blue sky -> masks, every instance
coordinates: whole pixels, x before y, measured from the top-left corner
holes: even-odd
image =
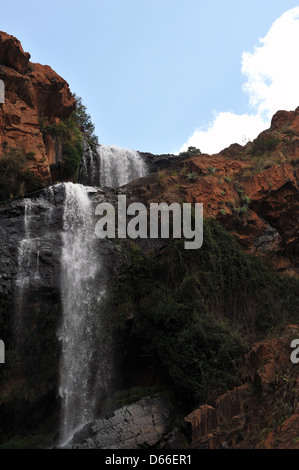
[[[299,77],[297,62],[298,56],[299,10],[294,14],[282,17],[285,12],[299,6],[299,0],[65,0],[52,0],[48,3],[37,0],[12,0],[1,4],[1,24],[0,29],[19,38],[25,50],[31,53],[32,61],[49,65],[69,83],[72,91],[81,96],[95,124],[100,143],[107,145],[115,145],[155,153],[168,153],[177,152],[188,145],[196,145],[203,151],[216,152],[232,141],[245,141],[268,126],[270,114],[281,108],[294,109],[299,105],[299,94],[295,82],[289,83],[289,77],[295,75],[297,84]],[[284,76],[273,64],[283,62]],[[265,44],[259,41],[266,37]]]

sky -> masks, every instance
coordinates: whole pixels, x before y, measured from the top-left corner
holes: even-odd
[[[21,42],[25,51],[31,53],[31,61],[49,65],[68,82],[72,91],[82,98],[95,125],[100,144],[118,146],[157,154],[181,152],[191,145],[199,148],[202,152],[215,153],[235,142],[243,143],[254,138],[270,125],[272,115],[279,109],[294,110],[299,106],[299,65],[298,58],[299,36],[299,0],[54,0],[45,3],[39,0],[0,0],[0,29],[17,37]]]

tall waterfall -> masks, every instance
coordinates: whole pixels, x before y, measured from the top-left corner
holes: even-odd
[[[62,400],[61,443],[68,441],[76,429],[90,420],[94,415],[102,392],[107,388],[109,381],[109,364],[111,360],[109,346],[103,337],[103,325],[101,320],[103,313],[102,299],[105,293],[105,271],[103,261],[96,250],[96,238],[94,234],[94,224],[92,204],[88,196],[88,189],[81,185],[66,182],[65,187],[64,219],[63,224],[63,249],[61,263],[61,281],[63,316],[59,334],[62,345],[62,354],[60,370],[60,393]]]
[[[63,248],[61,260],[61,284],[63,316],[59,334],[62,346],[62,355],[60,369],[60,395],[62,399],[62,413],[60,443],[65,443],[71,438],[77,428],[83,425],[94,417],[102,397],[107,391],[111,382],[112,358],[111,346],[105,334],[103,302],[107,280],[105,268],[108,259],[99,255],[99,241],[95,236],[92,204],[88,196],[88,188],[80,184],[65,183],[65,193],[63,231]],[[79,181],[85,185],[105,187],[118,187],[147,174],[146,165],[138,152],[114,146],[100,146],[96,149],[85,148],[85,155],[82,162]]]
[[[117,146],[98,146],[95,150],[88,147],[85,150],[85,155],[82,161],[80,172],[79,180],[82,184],[94,186],[106,187],[119,187],[126,184],[135,179],[141,177],[146,176],[148,172],[147,166],[138,151],[122,148]]]

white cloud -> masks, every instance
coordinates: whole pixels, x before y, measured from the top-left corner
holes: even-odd
[[[190,146],[194,146],[198,148],[203,152],[208,153],[215,153],[229,146],[230,144],[235,143],[245,144],[249,140],[253,140],[259,132],[265,128],[265,122],[258,116],[245,114],[239,115],[229,112],[222,112],[218,114],[213,122],[207,130],[196,130],[184,146],[181,151],[185,150]]]
[[[252,140],[262,131],[269,126],[272,115],[279,109],[292,110],[299,106],[299,64],[297,59],[299,39],[299,6],[286,12],[274,22],[266,36],[259,40],[259,44],[252,53],[246,52],[242,53],[242,72],[247,79],[242,88],[249,95],[249,104],[252,110],[250,114],[237,115],[231,112],[221,112],[217,114],[214,120],[207,129],[197,129],[179,151],[185,150],[190,146],[195,146],[207,153],[215,153],[233,143],[243,144],[245,138]]]

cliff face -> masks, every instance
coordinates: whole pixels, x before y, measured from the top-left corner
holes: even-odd
[[[184,157],[142,155],[147,162],[150,175],[134,181],[119,191],[140,202],[203,202],[206,217],[215,218],[236,237],[246,251],[269,259],[279,271],[294,274],[299,274],[299,240],[298,229],[299,207],[299,109],[293,112],[280,111],[274,115],[270,128],[244,147],[235,144],[215,155],[200,155]],[[56,333],[61,314],[60,265],[62,246],[64,191],[62,184],[0,207],[1,268],[0,279],[0,323],[13,369],[11,377],[0,376],[0,399],[1,439],[37,428],[41,421],[58,410],[57,395],[59,345]],[[242,366],[243,384],[226,392],[211,403],[202,405],[185,418],[183,427],[192,447],[298,447],[299,412],[298,377],[296,366],[290,366],[290,335],[298,336],[298,329],[295,325],[282,337],[255,343],[245,357]],[[40,178],[41,186],[46,186],[56,177],[50,169],[62,155],[62,142],[55,136],[41,131],[44,118],[48,127],[57,126],[73,112],[75,101],[66,82],[49,67],[33,63],[16,38],[0,31],[0,78],[5,84],[5,103],[0,106],[0,160],[9,157],[11,149],[21,149],[25,157],[25,167]],[[186,353],[185,360],[205,349],[200,336],[203,326],[209,333],[210,325],[203,304],[193,306],[193,300],[204,299],[207,281],[202,292],[199,281],[206,273],[197,271],[200,261],[192,264],[192,258],[180,264],[174,254],[170,252],[167,280],[167,296],[160,296],[162,283],[153,267],[156,258],[145,258],[142,265],[140,254],[135,256],[121,279],[134,294],[134,301],[124,295],[120,303],[121,322],[119,327],[127,331],[131,376],[126,385],[161,383],[160,369],[151,369],[146,376],[135,374],[138,364],[143,375],[145,359],[142,353],[140,363],[136,360],[149,325],[157,322],[156,332],[174,331],[179,342],[183,330],[191,353]],[[120,251],[124,258],[130,255],[117,246],[99,244],[98,251],[111,271],[109,281],[120,275]],[[255,290],[250,290],[235,310],[241,322],[254,322],[268,310],[259,308],[252,313],[251,295],[255,301],[259,282]],[[240,253],[235,250],[232,261],[237,264],[234,290],[229,292],[232,304],[236,295],[253,281],[249,275],[240,283],[244,263],[239,266]],[[142,341],[135,343],[130,330],[139,313],[141,319],[148,316],[149,322],[139,328]],[[98,190],[94,203],[109,201],[116,205],[117,191]],[[22,320],[25,333],[16,345],[15,319],[22,310],[28,312]],[[113,425],[119,431],[113,418],[93,423],[92,436]],[[175,360],[181,363],[186,347],[179,350],[173,346],[172,366]],[[207,264],[206,272],[223,271],[224,280],[229,277],[221,265]],[[226,301],[214,307],[220,317],[227,308],[230,314],[233,310]],[[279,318],[282,312],[275,297],[269,309]],[[215,277],[215,286],[221,299],[225,286]],[[201,324],[194,328],[196,318],[191,316],[190,312],[202,313]],[[161,436],[152,426],[149,430],[151,446],[153,432],[155,443]],[[155,341],[167,358],[163,348],[169,341],[159,338]],[[129,274],[143,282],[135,289]],[[221,331],[220,346],[228,335],[228,330]],[[152,412],[141,416],[147,426]],[[161,433],[163,437],[168,426],[164,422]],[[125,409],[112,418],[127,415]],[[193,267],[195,276],[186,276]],[[122,357],[128,353],[120,346]],[[149,290],[142,293],[143,286],[149,286]],[[216,297],[211,289],[209,299]],[[191,329],[184,330],[188,320]],[[165,318],[167,329],[160,322]],[[169,288],[175,292],[170,299]],[[156,297],[151,297],[155,285]],[[187,313],[179,310],[182,304]],[[20,357],[15,361],[16,349]],[[257,300],[258,308],[264,305]],[[152,334],[148,344],[152,346]],[[157,304],[162,310],[155,310]]]
[[[184,419],[183,428],[186,436],[188,436],[191,447],[212,449],[229,448],[298,449],[299,410],[298,405],[298,365],[292,365],[290,359],[290,345],[292,338],[298,337],[298,325],[289,325],[280,337],[267,340],[253,344],[250,351],[244,357],[242,366],[244,377],[248,378],[244,384],[225,393],[216,400],[214,406],[204,405],[194,411]]]
[[[58,390],[61,346],[57,333],[62,317],[62,289],[61,260],[63,248],[64,218],[66,195],[66,187],[64,183],[45,188],[29,198],[20,198],[7,204],[0,205],[0,335],[6,346],[6,364],[0,368],[0,445],[14,435],[26,434],[30,429],[37,429],[46,418],[53,414],[55,433],[59,422],[59,410],[60,402]],[[96,247],[97,265],[106,265],[105,280],[113,279],[121,261],[117,248],[110,243],[101,243],[95,239]],[[105,281],[97,279],[98,285]]]
[[[51,182],[50,164],[56,163],[55,143],[49,135],[45,143],[40,128],[40,119],[45,118],[54,123],[58,123],[60,119],[68,117],[74,109],[75,101],[67,83],[48,66],[30,63],[30,54],[24,52],[20,42],[16,38],[0,31],[0,79],[5,83],[5,103],[0,106],[0,157],[11,149],[22,149],[26,157],[25,168],[33,172],[41,181],[41,185],[45,186]]]
[[[206,217],[216,217],[222,225],[234,234],[244,248],[249,252],[264,256],[271,260],[276,269],[294,274],[299,273],[299,238],[298,234],[299,200],[298,182],[299,178],[299,107],[295,112],[278,111],[273,118],[270,129],[263,132],[252,142],[243,147],[235,144],[218,154],[212,155],[203,154],[184,159],[169,165],[168,167],[137,182],[132,182],[128,187],[137,198],[142,198],[149,203],[157,201],[203,203]]]

